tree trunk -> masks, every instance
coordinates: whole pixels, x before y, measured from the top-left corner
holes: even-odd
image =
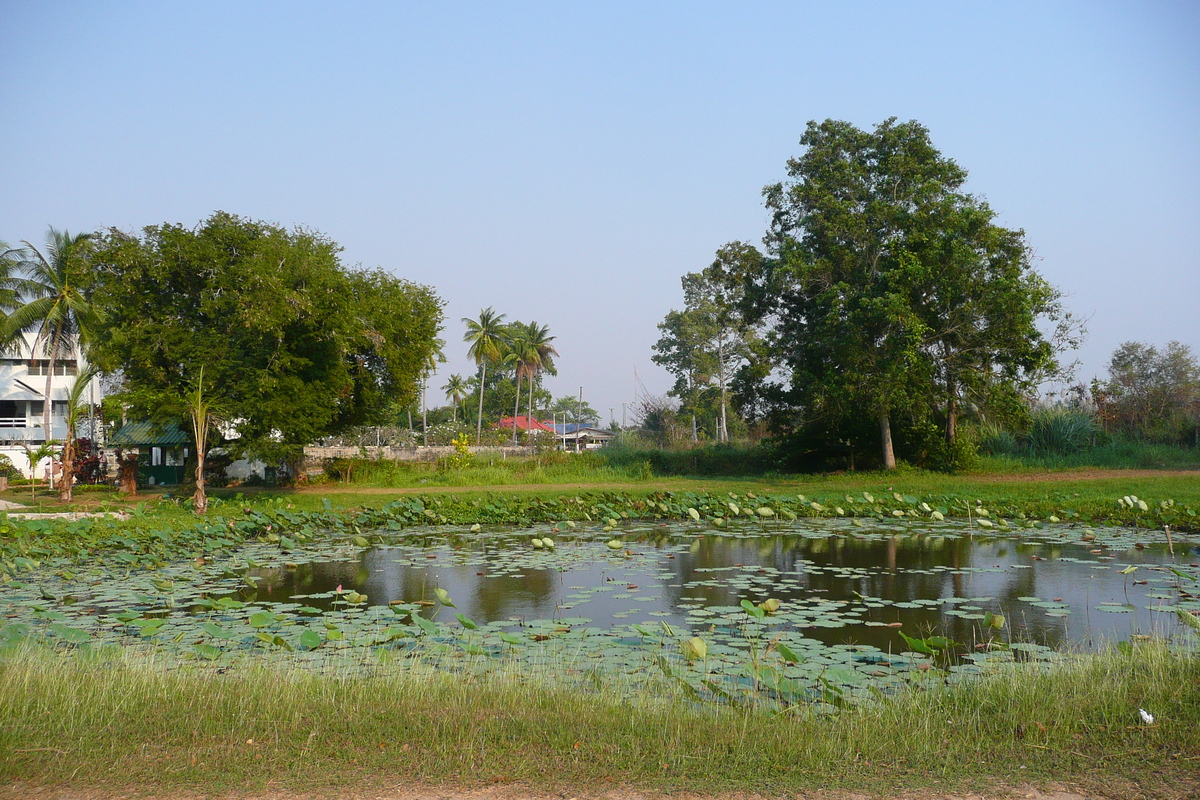
[[[197,465],[196,463],[195,481],[196,487],[193,497],[194,513],[200,515],[206,514],[208,506],[204,474],[204,469],[206,458],[206,449],[203,443],[197,442],[196,449]]]
[[[533,411],[534,383],[536,376],[537,378],[536,372],[529,377],[529,388],[527,412],[527,419],[529,423],[529,427],[528,430],[532,431]]]
[[[123,455],[118,451],[117,455],[118,473],[121,493],[131,496],[137,496],[138,455],[134,453]]]
[[[945,441],[949,448],[952,448],[955,443],[956,437],[956,419],[957,415],[956,388],[955,382],[951,379],[947,379],[947,397],[945,435]]]
[[[881,436],[882,451],[885,469],[890,470],[895,469],[896,465],[889,417],[886,412],[879,415],[879,420]]]
[[[481,374],[479,388],[479,403],[477,417],[477,434],[476,447],[481,446],[482,417],[484,388],[486,373],[486,363],[481,362]]]
[[[727,402],[726,380],[725,373],[726,368],[724,360],[724,346],[723,337],[718,342],[718,362],[721,406],[720,413],[718,440],[723,443],[728,441],[726,408]]]
[[[68,430],[68,436],[61,452],[62,471],[59,492],[61,501],[69,503],[72,499],[72,488],[73,484],[75,448],[73,438]]]
[[[514,410],[512,426],[512,444],[515,448],[518,442],[517,431],[517,418],[519,411],[519,405],[521,389],[521,382],[522,378],[519,368],[516,374],[516,398],[514,404]]]
[[[52,406],[52,401],[51,397],[53,372],[58,353],[59,343],[59,339],[56,335],[53,340],[49,356],[49,361],[47,370],[46,385],[44,396],[45,400],[44,417],[44,426],[45,440],[48,444],[53,439],[51,426]]]
[[[428,424],[427,415],[427,396],[426,398],[428,374],[422,382],[422,442],[422,446],[428,446],[427,435]]]
[[[956,427],[957,407],[955,398],[951,397],[948,401],[947,406],[947,416],[945,430],[945,442],[951,449],[954,445],[956,440]]]

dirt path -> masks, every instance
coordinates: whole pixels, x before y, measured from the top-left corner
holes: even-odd
[[[136,787],[123,790],[97,790],[31,786],[20,782],[0,787],[0,800],[133,800],[137,798],[160,798],[164,800],[330,800],[335,797],[339,800],[784,800],[1018,800],[1114,800],[1118,798],[1163,797],[1167,795],[1146,795],[1139,792],[1116,794],[1091,794],[1075,788],[1052,785],[1038,788],[1030,786],[998,786],[978,792],[952,793],[918,791],[861,793],[837,790],[796,793],[732,793],[713,795],[682,793],[667,794],[619,788],[605,791],[594,791],[549,793],[528,790],[518,785],[481,788],[418,785],[362,790],[340,788],[324,792],[299,792],[274,791],[250,794],[236,792],[212,794],[171,791],[160,793],[153,787]]]

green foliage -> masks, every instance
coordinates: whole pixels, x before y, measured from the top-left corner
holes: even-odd
[[[1043,455],[1047,454],[1064,455],[1078,452],[1092,445],[1098,428],[1092,415],[1082,411],[1060,406],[1052,406],[1037,409],[1033,412],[1029,429],[1023,438],[1026,446],[1032,453]]]
[[[465,434],[461,434],[454,438],[451,443],[454,449],[453,455],[449,458],[449,466],[453,469],[463,469],[468,467],[473,463],[474,457],[469,445],[469,441]]]
[[[676,382],[668,394],[681,400],[684,413],[697,413],[701,393],[716,384],[715,414],[700,414],[706,425],[716,417],[708,434],[718,441],[729,441],[728,387],[737,373],[753,355],[759,339],[756,331],[745,323],[742,317],[744,287],[741,283],[731,280],[731,276],[749,274],[761,269],[762,256],[755,247],[735,241],[720,248],[714,263],[700,273],[689,273],[682,278],[685,306],[683,311],[672,310],[658,327],[662,335],[653,347],[655,354],[651,359],[675,376]]]
[[[810,122],[801,142],[806,152],[788,162],[788,179],[763,190],[772,219],[767,255],[758,267],[731,271],[729,279],[743,284],[750,321],[766,323],[770,359],[787,374],[783,384],[772,385],[770,369],[758,363],[750,369],[761,385],[743,381],[740,388],[753,394],[744,402],[767,405],[777,433],[810,429],[811,460],[828,458],[822,450],[843,441],[849,453],[862,452],[865,433],[873,427],[883,463],[905,451],[924,454],[920,464],[959,463],[965,456],[954,444],[961,407],[1008,403],[1056,368],[1056,347],[1073,342],[1077,329],[1059,305],[1060,293],[1034,272],[1022,232],[994,225],[995,213],[978,198],[961,191],[967,172],[934,148],[923,125],[889,119],[867,133],[844,121]],[[948,447],[940,454],[924,441],[929,424],[940,425]],[[1044,337],[1036,324],[1045,317],[1059,324],[1052,339]]]
[[[6,477],[11,481],[16,479],[20,479],[24,477],[22,473],[15,466],[7,455],[0,454],[0,476]]]
[[[584,425],[596,425],[600,423],[600,415],[585,398],[581,403],[578,396],[565,395],[557,398],[547,410],[547,415],[557,415],[561,419],[564,415],[569,424],[577,422]]]
[[[1092,398],[1107,430],[1159,443],[1200,445],[1200,365],[1188,346],[1172,340],[1162,350],[1140,342],[1124,342],[1114,352],[1109,364],[1108,381],[1092,383]]]
[[[124,376],[120,396],[134,415],[156,420],[185,417],[181,399],[203,366],[209,394],[221,402],[241,436],[233,445],[240,451],[277,456],[294,454],[295,447],[352,426],[380,420],[393,403],[412,401],[423,368],[435,346],[442,305],[429,289],[375,271],[357,272],[344,269],[338,257],[339,245],[316,233],[282,228],[218,212],[195,229],[166,224],[144,228],[141,238],[112,229],[99,238],[94,258],[99,278],[92,300],[107,318],[97,334],[92,359],[106,371]]]

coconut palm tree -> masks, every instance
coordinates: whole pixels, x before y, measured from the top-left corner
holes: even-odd
[[[446,397],[452,401],[453,406],[452,421],[456,422],[456,417],[458,408],[462,400],[467,395],[467,386],[462,376],[458,374],[452,374],[442,389],[446,393]]]
[[[502,350],[505,337],[504,314],[496,314],[492,307],[481,310],[478,321],[466,317],[462,320],[468,328],[463,341],[471,343],[467,354],[480,366],[479,395],[479,405],[477,417],[477,435],[476,446],[481,445],[483,398],[487,365],[502,359]]]
[[[533,321],[524,326],[526,338],[531,352],[529,376],[529,399],[528,408],[529,418],[533,419],[533,391],[536,380],[543,371],[555,376],[557,372],[553,358],[559,354],[551,343],[557,337],[549,335],[549,327]]]
[[[532,386],[531,374],[537,355],[529,337],[527,326],[517,321],[508,327],[507,350],[504,360],[513,366],[515,372],[516,386],[512,427],[512,444],[517,445],[517,418],[521,396],[521,383],[524,378],[529,377]]]
[[[44,430],[47,441],[51,438],[51,389],[55,363],[61,356],[69,356],[86,345],[96,313],[84,293],[90,284],[91,272],[87,257],[91,233],[73,235],[50,227],[46,238],[45,253],[26,241],[20,265],[27,277],[20,283],[20,292],[29,299],[8,316],[3,327],[3,339],[10,342],[25,332],[35,332],[33,351],[40,350],[48,359],[44,407]]]
[[[20,306],[20,289],[24,281],[14,275],[20,268],[27,255],[25,248],[11,248],[7,243],[0,241],[0,313],[0,319],[4,318],[7,314]]]

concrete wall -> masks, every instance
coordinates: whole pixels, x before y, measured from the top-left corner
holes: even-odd
[[[304,451],[309,468],[313,466],[311,462],[318,462],[330,458],[359,458],[365,454],[366,458],[380,460],[417,461],[433,461],[454,455],[455,448],[451,446],[419,447],[380,447],[370,446],[362,448],[356,447],[329,447],[307,446]],[[504,458],[508,456],[528,457],[536,453],[533,447],[469,447],[470,452],[479,455],[494,454]]]

